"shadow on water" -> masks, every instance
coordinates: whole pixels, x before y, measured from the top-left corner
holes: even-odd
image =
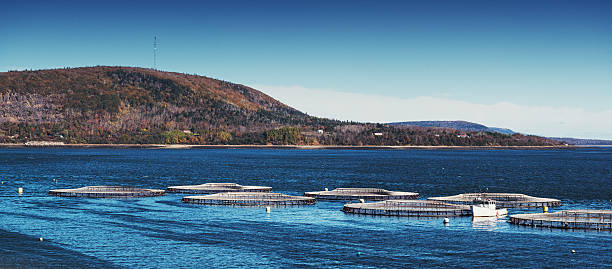
[[[95,268],[121,268],[112,263],[63,248],[52,242],[43,238],[42,243],[38,238],[4,230],[0,230],[0,241],[5,243],[0,244],[0,267],[5,268],[74,268],[82,267]]]

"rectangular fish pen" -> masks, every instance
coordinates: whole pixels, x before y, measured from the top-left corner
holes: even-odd
[[[608,230],[612,230],[612,210],[566,210],[552,213],[543,213],[519,214],[510,216],[510,222],[514,224],[528,226],[550,228],[575,229],[585,229]]]

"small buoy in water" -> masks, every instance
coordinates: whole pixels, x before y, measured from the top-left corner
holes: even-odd
[[[361,252],[357,252],[357,256],[361,256]]]
[[[324,188],[324,191],[328,191],[328,188]]]
[[[449,224],[450,222],[449,218],[444,218],[443,221],[444,224]]]
[[[1,184],[4,184],[4,181],[1,181]]]
[[[365,200],[363,199],[359,199],[360,203],[365,203]]]
[[[40,237],[39,240],[41,242],[43,242],[44,241],[42,237]]]
[[[571,252],[573,254],[575,254],[575,250],[572,249]]]
[[[19,187],[21,188],[18,188],[18,193],[21,194],[23,193],[23,188]]]
[[[269,207],[270,206],[266,207],[266,212],[269,213],[271,212],[271,208]]]
[[[543,208],[543,213],[548,213],[548,208],[549,207],[545,206]]]

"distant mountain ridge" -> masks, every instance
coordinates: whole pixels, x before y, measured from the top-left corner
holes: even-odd
[[[572,145],[579,145],[584,146],[588,145],[597,146],[612,146],[612,140],[592,139],[586,139],[570,138],[550,137],[550,139],[565,142]]]
[[[464,131],[481,132],[490,132],[506,134],[511,135],[517,133],[509,129],[505,128],[489,127],[481,124],[464,121],[407,121],[405,122],[398,122],[388,123],[391,125],[401,125],[412,126],[427,127],[450,128]]]

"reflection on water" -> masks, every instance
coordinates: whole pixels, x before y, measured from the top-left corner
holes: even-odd
[[[492,217],[473,217],[472,220],[472,227],[477,230],[482,230],[493,231],[499,222],[505,222],[507,221],[502,218]]]

